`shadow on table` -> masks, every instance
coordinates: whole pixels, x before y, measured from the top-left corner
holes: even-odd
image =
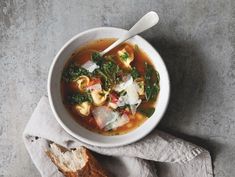
[[[167,127],[174,127],[175,123],[179,121],[185,124],[190,124],[190,118],[197,113],[198,109],[202,104],[205,79],[205,66],[203,63],[204,59],[203,54],[200,50],[197,44],[192,41],[189,42],[184,40],[180,41],[176,41],[170,38],[152,38],[147,40],[157,49],[164,60],[168,70],[170,78],[171,90],[171,96],[168,108],[164,117],[161,121],[162,125],[167,125]]]
[[[169,37],[157,37],[155,38],[147,39],[158,51],[163,58],[169,72],[170,77],[171,89],[171,96],[168,108],[165,114],[158,127],[159,129],[170,133],[180,138],[187,140],[196,144],[210,151],[213,159],[215,159],[216,155],[220,149],[218,144],[209,140],[204,140],[200,138],[185,135],[176,131],[180,127],[189,125],[192,121],[193,115],[198,114],[198,112],[203,105],[203,101],[205,102],[204,94],[205,78],[206,73],[207,69],[205,64],[203,63],[205,59],[199,45],[196,41],[190,40],[183,40],[179,41]]]

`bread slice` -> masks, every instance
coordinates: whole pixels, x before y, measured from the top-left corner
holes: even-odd
[[[52,161],[65,176],[66,177],[108,177],[107,173],[101,166],[87,149],[83,147],[77,147],[79,148],[69,150],[54,143],[50,144],[50,149],[46,152]]]

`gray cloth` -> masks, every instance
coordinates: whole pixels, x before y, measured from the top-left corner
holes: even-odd
[[[94,152],[97,157],[99,162],[114,176],[119,177],[197,177],[213,177],[211,161],[209,152],[202,148],[195,145],[162,132],[155,129],[155,130],[144,138],[137,142],[129,145],[112,148],[104,148],[87,145],[71,136],[58,124],[52,113],[47,97],[43,97],[38,104],[27,125],[23,134],[24,143],[35,165],[43,177],[59,177],[63,176],[57,169],[44,152],[49,148],[49,143],[54,142],[68,148],[72,148],[80,146],[84,146]]]

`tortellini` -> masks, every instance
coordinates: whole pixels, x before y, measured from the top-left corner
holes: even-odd
[[[118,54],[118,57],[122,64],[127,68],[131,68],[130,64],[134,59],[134,51],[130,46],[126,45],[122,50],[119,50],[117,54]]]
[[[81,92],[85,91],[86,87],[88,86],[90,81],[89,77],[88,77],[84,75],[80,76],[76,79],[76,82],[78,86],[79,91],[83,91]]]
[[[90,102],[86,101],[87,102],[82,102],[84,103],[74,105],[74,108],[76,112],[77,112],[82,116],[88,116],[90,114],[90,110],[91,106]]]
[[[99,106],[103,105],[105,102],[109,93],[108,91],[100,90],[93,90],[92,92],[91,90],[91,95],[94,105]]]

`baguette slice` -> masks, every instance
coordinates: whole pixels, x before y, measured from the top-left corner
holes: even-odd
[[[83,147],[79,147],[75,149],[69,150],[54,143],[50,145],[50,149],[46,152],[52,161],[65,176],[66,177],[108,177],[107,173],[106,172],[87,149]]]

